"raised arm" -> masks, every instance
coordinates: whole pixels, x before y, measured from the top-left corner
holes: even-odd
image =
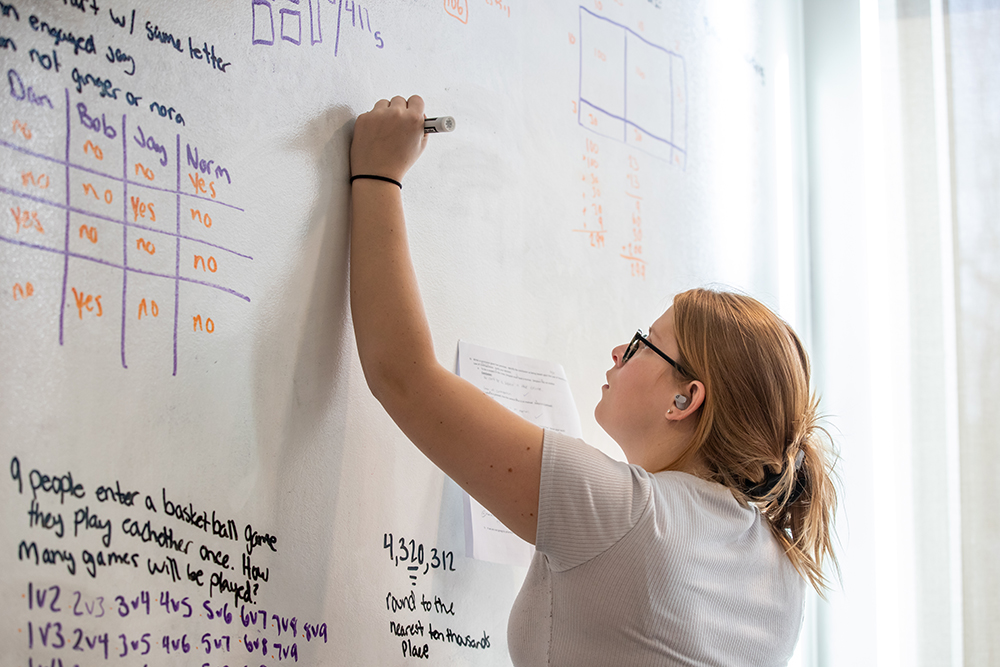
[[[352,314],[360,359],[369,388],[398,426],[425,455],[521,538],[535,543],[542,442],[542,430],[504,408],[437,362],[408,248],[400,187],[390,182],[360,178],[352,183],[350,289]],[[423,101],[419,96],[378,101],[372,110],[357,119],[351,151],[352,175],[377,175],[400,181],[425,148]]]

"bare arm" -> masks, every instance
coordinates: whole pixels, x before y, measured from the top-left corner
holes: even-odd
[[[352,314],[360,359],[370,389],[402,431],[431,460],[519,536],[534,544],[536,534],[542,440],[542,430],[506,409],[438,364],[408,249],[401,192],[393,183],[359,178],[352,186],[352,211],[350,285]],[[408,100],[398,97],[379,101],[372,110],[358,118],[351,150],[352,174],[378,175],[400,180],[424,149],[423,101],[415,95]]]

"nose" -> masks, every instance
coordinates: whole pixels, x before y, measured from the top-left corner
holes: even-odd
[[[621,366],[621,361],[628,346],[624,344],[617,346],[612,349],[612,356],[615,366]]]

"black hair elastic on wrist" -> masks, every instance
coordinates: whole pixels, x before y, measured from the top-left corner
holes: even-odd
[[[383,181],[391,183],[402,189],[402,184],[398,181],[387,177],[375,175],[359,174],[361,175],[357,175],[351,176],[350,181],[352,183],[358,179],[367,179]]]

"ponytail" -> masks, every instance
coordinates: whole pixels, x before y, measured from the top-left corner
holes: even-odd
[[[813,398],[796,436],[787,449],[785,461],[780,473],[767,472],[763,483],[737,490],[743,501],[756,505],[767,521],[771,530],[782,545],[794,567],[807,578],[821,596],[830,583],[822,571],[822,564],[829,558],[837,568],[830,537],[832,516],[836,506],[836,493],[832,479],[832,463],[834,459],[829,434],[818,422],[816,414],[817,400]]]
[[[674,299],[674,328],[685,369],[705,385],[705,397],[693,438],[685,457],[699,451],[709,470],[709,478],[729,487],[739,502],[756,506],[783,547],[792,565],[822,595],[830,585],[822,567],[827,560],[838,570],[831,539],[832,522],[837,500],[832,475],[835,458],[829,433],[819,424],[817,397],[810,392],[810,369],[807,355],[793,329],[759,302],[742,294],[699,289],[681,293]]]

